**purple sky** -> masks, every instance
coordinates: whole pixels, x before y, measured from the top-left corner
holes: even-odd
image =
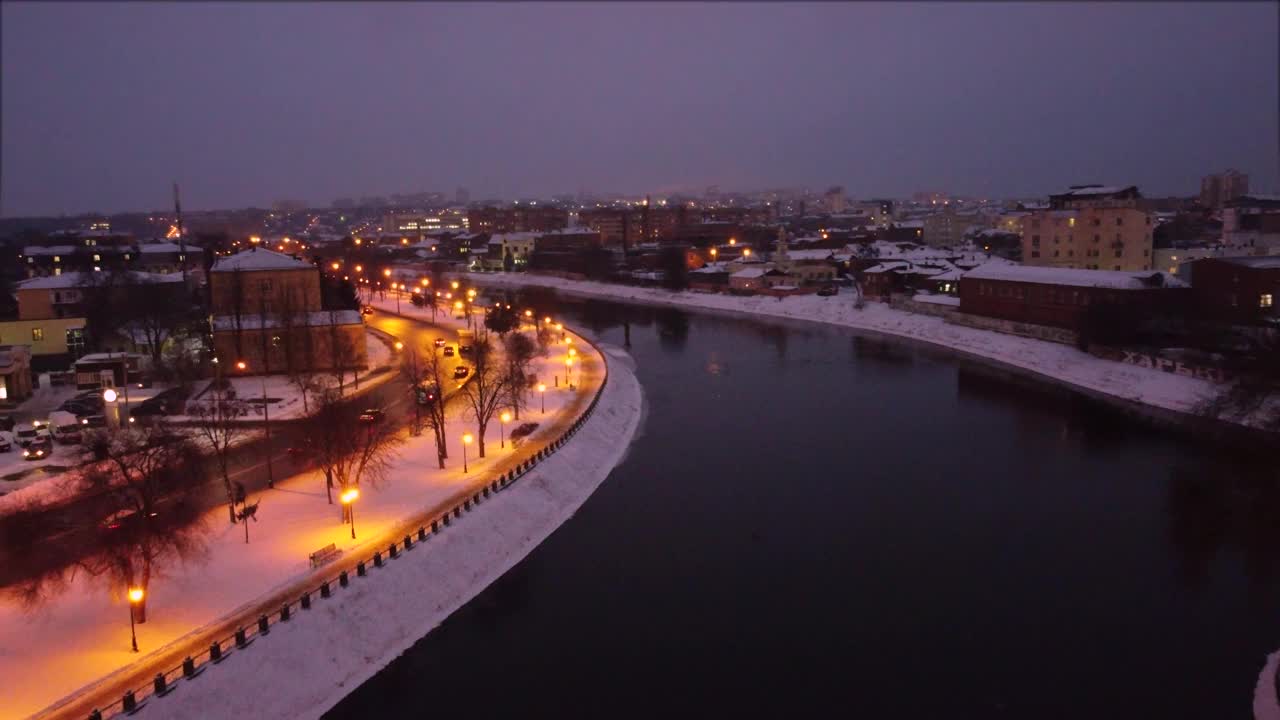
[[[545,195],[586,190],[630,192],[811,186],[844,185],[853,197],[899,196],[927,189],[988,196],[1038,195],[1080,182],[1135,183],[1148,195],[1195,193],[1203,174],[1233,166],[1249,173],[1255,190],[1277,190],[1278,12],[1276,3],[834,4],[384,4],[307,3],[198,5],[153,2],[132,4],[3,4],[1,215],[160,209],[170,204],[171,181],[182,183],[185,206],[197,209],[259,205],[289,197],[325,206],[335,197],[470,188],[473,197]]]

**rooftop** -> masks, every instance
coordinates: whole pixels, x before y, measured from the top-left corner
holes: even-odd
[[[251,248],[230,256],[219,258],[212,267],[213,272],[249,271],[272,270],[289,270],[314,269],[313,265],[295,257],[263,248]]]
[[[38,277],[16,283],[15,290],[64,289],[92,286],[97,278],[105,277],[102,273],[86,272],[68,272],[58,275]],[[183,278],[181,273],[153,273],[130,271],[120,273],[125,282],[144,283],[158,283],[181,282]]]
[[[1008,264],[989,263],[980,266],[965,274],[966,278],[1085,287],[1093,287],[1132,290],[1165,287],[1186,287],[1185,283],[1173,276],[1163,272],[1146,271],[1134,272],[1043,267]]]

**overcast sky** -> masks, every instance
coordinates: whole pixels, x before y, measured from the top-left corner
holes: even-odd
[[[171,205],[171,182],[181,182],[185,206],[198,209],[267,205],[275,199],[298,198],[320,206],[340,197],[469,188],[473,197],[541,196],[582,190],[636,192],[843,185],[853,197],[900,196],[927,189],[994,197],[1037,195],[1081,182],[1137,183],[1146,195],[1193,194],[1203,174],[1233,166],[1251,174],[1254,190],[1276,190],[1279,159],[1277,3],[831,4],[482,4],[145,4],[3,4],[1,215],[150,210]]]

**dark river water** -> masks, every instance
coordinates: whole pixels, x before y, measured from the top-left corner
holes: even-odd
[[[1273,459],[1212,440],[1154,428],[1069,393],[1001,375],[937,352],[826,328],[781,325],[590,302],[565,309],[576,325],[595,329],[604,341],[622,346],[624,318],[650,410],[631,453],[576,515],[507,575],[327,714],[328,718],[424,718],[442,712],[503,716],[638,716],[653,713],[840,715],[867,717],[1246,718],[1265,654],[1280,646],[1280,497]]]

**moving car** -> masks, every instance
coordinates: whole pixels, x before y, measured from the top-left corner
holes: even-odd
[[[441,338],[435,338],[434,343],[435,347],[439,348],[440,347],[445,347],[447,343],[445,339]]]
[[[32,461],[44,459],[52,454],[52,443],[47,434],[41,434],[35,439],[27,443],[23,450],[23,456],[24,460]]]
[[[385,415],[384,411],[380,409],[373,408],[367,409],[358,417],[361,422],[372,423],[380,422],[384,419]]]
[[[369,315],[373,314],[373,309],[369,306],[364,306],[361,310],[361,315]]]
[[[454,379],[461,379],[466,377],[469,373],[469,368],[464,365],[460,365],[455,368],[454,375]]]
[[[140,513],[136,509],[127,508],[111,514],[102,521],[101,526],[105,529],[110,530],[114,530],[141,517]],[[153,510],[148,517],[155,517],[159,514]]]
[[[446,346],[444,349],[443,355],[447,357],[453,357],[455,354],[454,348],[451,346]]]

